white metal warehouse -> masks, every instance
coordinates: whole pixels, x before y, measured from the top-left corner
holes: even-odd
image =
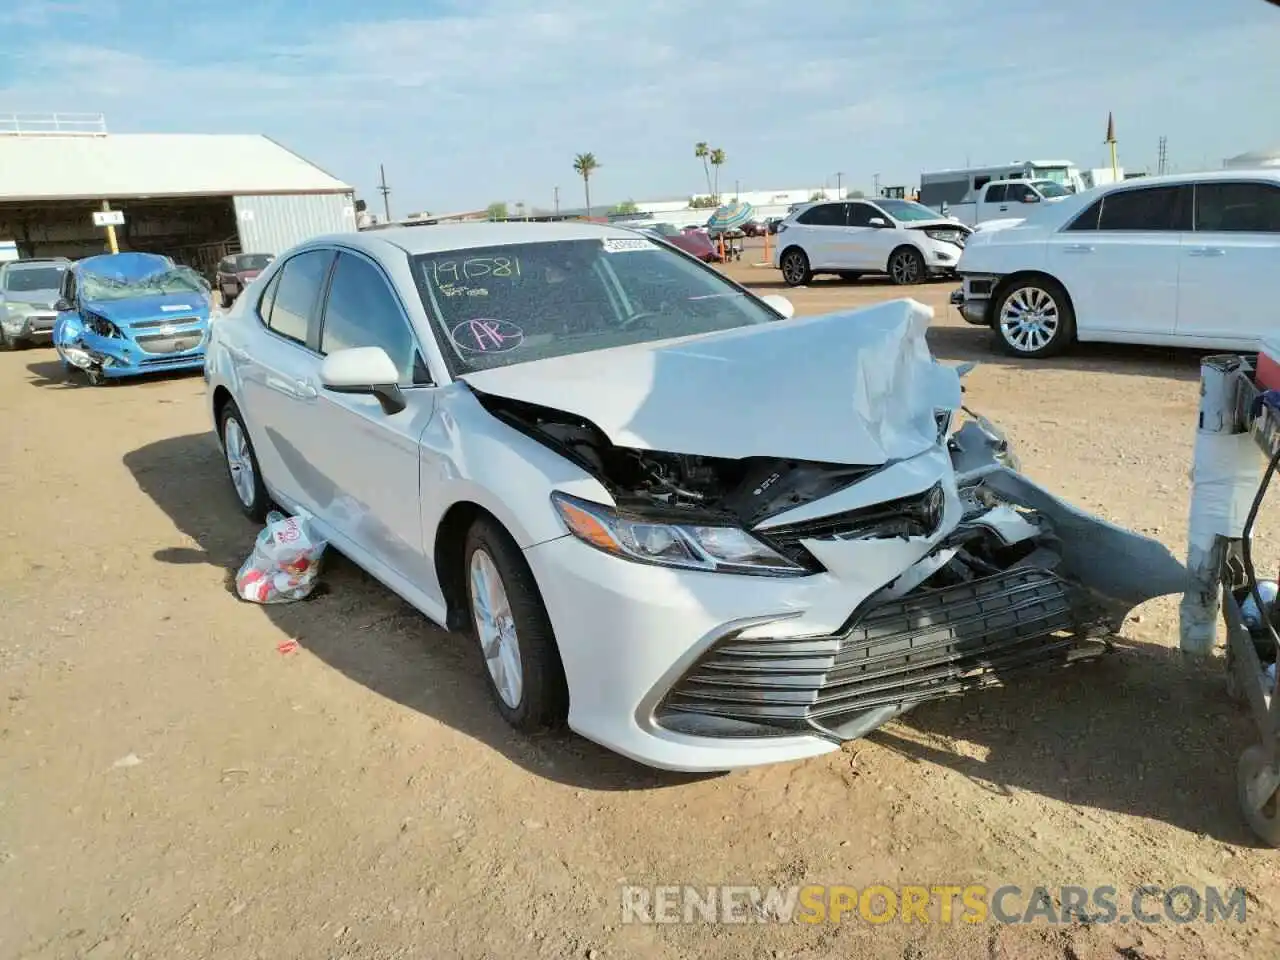
[[[100,116],[68,122],[49,114],[44,120],[0,122],[0,240],[14,240],[20,256],[86,256],[107,250],[106,232],[93,224],[93,212],[109,207],[124,213],[124,225],[115,228],[119,249],[162,253],[204,271],[221,257],[234,252],[277,253],[314,235],[356,230],[352,188],[264,135],[111,134]]]

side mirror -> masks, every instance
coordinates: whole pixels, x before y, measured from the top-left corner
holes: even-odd
[[[883,218],[877,217],[871,217],[868,222],[872,227],[883,228],[888,226],[888,223]]]
[[[75,310],[74,305],[65,298],[60,297],[55,301],[53,309],[57,312],[69,312]]]
[[[794,304],[787,298],[777,294],[768,294],[761,298],[764,303],[776,312],[781,315],[783,319],[789,319],[793,317],[795,312]]]
[[[1026,194],[1023,198],[1022,202],[1027,203],[1039,203],[1041,198],[1037,195],[1033,194]]]
[[[399,375],[394,363],[382,347],[357,347],[336,351],[326,356],[321,366],[320,379],[323,387],[336,393],[371,395],[377,397],[384,411],[390,416],[400,412],[408,406],[398,385]]]

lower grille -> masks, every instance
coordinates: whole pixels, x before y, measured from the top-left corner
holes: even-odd
[[[175,355],[151,358],[145,358],[138,361],[138,366],[159,366],[172,365],[191,362],[197,359],[204,359],[198,356],[193,356],[188,353],[183,355]]]
[[[1026,668],[1062,663],[1101,651],[1079,648],[1078,623],[1072,604],[1073,589],[1056,575],[1042,569],[1022,568],[956,586],[918,591],[903,598],[858,611],[847,628],[838,635],[806,638],[728,639],[707,652],[668,693],[656,711],[658,722],[680,728],[680,714],[716,717],[791,730],[811,729],[839,738],[854,727],[862,715],[877,708],[901,707],[1002,682],[1008,674]]]
[[[203,334],[198,328],[189,331],[166,334],[157,334],[138,336],[134,338],[139,347],[148,353],[155,354],[167,354],[190,351],[195,349],[200,345]]]

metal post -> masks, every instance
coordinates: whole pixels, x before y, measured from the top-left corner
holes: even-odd
[[[116,234],[114,225],[107,224],[106,229],[109,249],[111,254],[118,254],[119,252]],[[102,212],[110,212],[111,209],[109,201],[104,199],[101,205]]]
[[[1180,647],[1184,652],[1207,656],[1215,646],[1220,605],[1220,585],[1226,538],[1240,539],[1260,479],[1262,458],[1247,425],[1239,422],[1237,412],[1237,379],[1244,362],[1238,355],[1207,356],[1202,363],[1199,420],[1194,444],[1187,555],[1188,585],[1180,606]]]

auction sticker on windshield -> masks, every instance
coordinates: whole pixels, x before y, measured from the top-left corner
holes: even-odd
[[[651,241],[641,238],[607,238],[602,241],[604,251],[608,253],[628,252],[654,249],[654,245]]]

